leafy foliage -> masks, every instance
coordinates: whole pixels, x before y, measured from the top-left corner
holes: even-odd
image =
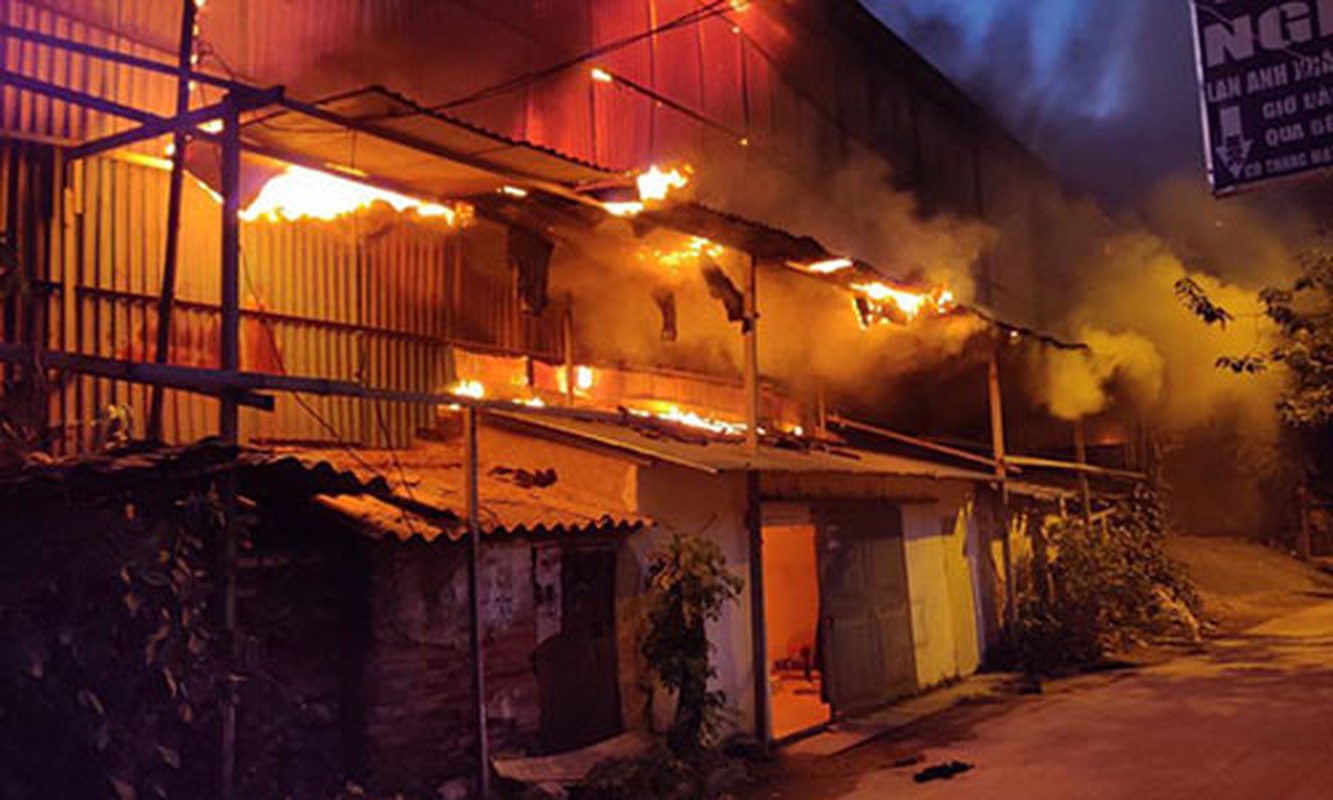
[[[0,797],[202,797],[210,791],[214,723],[223,672],[215,636],[211,633],[206,543],[221,522],[215,495],[198,493],[147,514],[132,499],[115,509],[90,512],[86,518],[100,530],[91,536],[59,532],[33,537],[10,537],[4,544],[7,606],[3,619],[3,657],[0,661],[0,762],[5,765]]]
[[[1219,358],[1216,366],[1241,374],[1254,374],[1264,371],[1273,363],[1286,367],[1289,384],[1279,403],[1279,411],[1286,424],[1302,428],[1326,426],[1333,422],[1333,250],[1313,248],[1299,255],[1301,275],[1290,287],[1267,287],[1258,294],[1266,316],[1278,331],[1276,341],[1267,352]],[[1232,316],[1209,300],[1201,287],[1186,277],[1176,284],[1177,297],[1207,324],[1224,323]]]
[[[1068,518],[1049,530],[1050,592],[1035,591],[1020,599],[1018,618],[1012,639],[1016,664],[1032,674],[1057,674],[1097,663],[1109,653],[1182,624],[1181,613],[1193,618],[1201,609],[1199,598],[1183,570],[1166,555],[1164,547],[1166,515],[1156,493],[1142,486],[1112,507],[1105,523],[1086,528],[1081,519]]]
[[[1223,328],[1235,318],[1224,308],[1213,303],[1200,285],[1188,276],[1177,281],[1174,287],[1177,298],[1194,313],[1210,325],[1216,324]]]
[[[708,681],[716,674],[710,660],[712,647],[706,636],[706,622],[718,620],[725,605],[739,595],[743,585],[742,580],[727,570],[725,559],[716,543],[698,536],[676,535],[664,550],[651,559],[648,569],[648,599],[647,624],[641,648],[646,661],[667,688],[678,693],[677,711],[669,738],[672,749],[679,755],[700,750],[715,731],[726,702],[722,692],[708,690]]]

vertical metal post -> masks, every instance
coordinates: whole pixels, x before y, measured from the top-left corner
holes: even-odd
[[[172,308],[174,304],[179,242],[184,166],[188,138],[184,130],[178,129],[173,133],[172,169],[170,175],[167,217],[167,225],[161,288],[157,306],[157,331],[154,358],[155,363],[165,364],[169,354]],[[182,0],[182,12],[177,69],[176,116],[180,117],[188,113],[190,108],[190,75],[192,68],[197,10],[196,0]],[[148,438],[160,441],[163,437],[162,423],[165,387],[155,386],[152,391],[148,427]]]
[[[221,234],[221,368],[225,372],[238,371],[240,364],[240,290],[239,187],[241,154],[238,109],[230,94],[225,101],[227,106],[223,116],[221,167],[222,207]],[[223,396],[221,403],[220,434],[225,441],[236,442],[239,436],[238,419],[238,405],[234,396]]]
[[[1297,551],[1302,559],[1309,560],[1312,554],[1311,512],[1311,494],[1308,487],[1308,480],[1303,478],[1298,490],[1299,520],[1299,529],[1297,545]]]
[[[746,441],[751,453],[757,453],[759,445],[760,400],[758,343],[757,336],[758,314],[757,289],[757,265],[754,258],[750,257],[746,274],[746,285],[744,299],[744,318],[742,322],[742,328],[744,339],[744,383],[746,399]]]
[[[566,394],[566,405],[573,407],[575,403],[575,391],[576,387],[574,343],[573,307],[573,298],[571,294],[566,300],[562,321],[563,329],[565,386]]]
[[[473,671],[472,675],[476,715],[477,745],[477,780],[479,797],[485,800],[490,797],[489,749],[487,730],[487,708],[485,684],[485,663],[480,584],[480,568],[481,534],[479,516],[478,409],[468,404],[463,410],[464,417],[465,479],[468,538],[468,575],[470,606],[470,631]]]
[[[1086,470],[1080,468],[1079,479],[1083,510],[1083,518],[1086,532],[1091,533],[1092,515],[1091,494],[1089,477]],[[1084,424],[1080,418],[1074,424],[1074,441],[1076,462],[1082,467],[1088,466]]]
[[[817,397],[816,424],[816,435],[822,439],[827,437],[828,433],[828,413],[826,391],[825,386],[820,386]]]
[[[752,657],[755,735],[762,752],[766,754],[770,745],[771,735],[769,720],[769,685],[763,559],[761,477],[759,471],[751,470],[746,473],[747,502],[745,520],[748,536],[749,579],[752,635]]]
[[[234,374],[239,368],[239,194],[240,154],[239,113],[233,99],[228,95],[223,121],[221,164],[222,211],[221,228],[221,369]],[[236,566],[236,502],[237,488],[235,472],[228,472],[222,479],[220,488],[223,520],[220,574],[223,603],[223,624],[231,665],[222,708],[221,753],[219,793],[222,800],[232,800],[235,796],[235,750],[238,700],[235,673],[237,651]],[[233,393],[222,396],[219,426],[220,436],[226,443],[235,444],[239,441],[238,404]]]
[[[769,744],[768,700],[769,694],[767,652],[767,634],[764,601],[763,551],[761,500],[761,476],[759,471],[752,469],[746,473],[747,500],[746,521],[749,544],[749,577],[751,612],[755,734],[762,750],[766,752]],[[759,449],[760,399],[758,342],[757,337],[758,316],[757,279],[758,265],[752,255],[747,265],[742,328],[744,340],[744,384],[746,399],[746,444],[752,454],[757,454]]]
[[[1005,600],[1005,620],[1012,623],[1017,615],[1012,548],[1010,539],[1005,436],[1002,396],[998,360],[998,342],[992,347],[989,358],[987,382],[993,457],[995,461],[995,473],[998,484],[994,514],[1002,535],[1002,551],[1004,562]]]

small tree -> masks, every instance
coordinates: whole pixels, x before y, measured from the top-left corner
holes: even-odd
[[[665,687],[678,693],[677,709],[668,740],[673,751],[682,755],[698,751],[716,730],[719,715],[725,704],[724,693],[708,690],[708,681],[716,674],[710,660],[711,646],[706,637],[706,622],[717,620],[726,604],[738,597],[743,585],[741,579],[727,570],[725,558],[716,543],[698,536],[677,534],[665,549],[653,556],[648,568],[649,605],[642,653]]]

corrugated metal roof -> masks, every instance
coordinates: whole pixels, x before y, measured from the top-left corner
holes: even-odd
[[[685,233],[699,236],[747,253],[762,261],[791,262],[814,262],[834,258],[834,254],[812,237],[795,235],[767,224],[695,203],[677,203],[642,212],[642,219]]]
[[[294,105],[249,123],[244,130],[245,141],[277,154],[293,154],[345,167],[351,167],[427,197],[455,197],[495,192],[508,183],[526,180],[572,190],[584,184],[602,182],[620,175],[534,144],[520,142],[430,110],[401,95],[375,85],[307,106]]]
[[[499,415],[548,432],[619,449],[656,460],[710,473],[756,470],[770,472],[907,476],[974,481],[991,481],[994,475],[907,457],[822,445],[781,446],[765,441],[754,454],[740,439],[703,436],[693,430],[674,436],[670,424],[619,424],[606,420],[514,414]]]
[[[460,443],[424,442],[406,450],[293,450],[284,452],[309,464],[325,464],[369,481],[377,477],[389,485],[387,494],[321,496],[320,503],[361,523],[374,535],[388,533],[403,539],[418,537],[430,541],[444,535],[454,541],[466,534],[462,521],[465,516],[463,455]],[[646,517],[612,505],[605,498],[564,480],[556,473],[543,475],[515,468],[505,462],[504,453],[491,453],[483,446],[480,456],[480,521],[483,534],[559,534],[607,532],[641,527],[649,521]]]

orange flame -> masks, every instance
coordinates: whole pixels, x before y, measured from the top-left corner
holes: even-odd
[[[651,410],[640,408],[627,408],[630,414],[637,417],[654,419],[716,434],[731,436],[743,436],[748,428],[745,424],[707,417],[692,410],[684,410],[674,403],[659,401],[650,402]]]
[[[248,221],[260,219],[293,221],[306,218],[329,221],[382,202],[401,212],[410,210],[422,218],[439,218],[449,225],[457,224],[459,215],[458,210],[449,206],[428,202],[315,170],[293,165],[269,180],[249,207],[241,211],[241,219]]]
[[[666,171],[661,170],[657,165],[652,165],[649,170],[640,174],[636,180],[640,200],[644,202],[659,201],[665,200],[672,191],[685,188],[689,182],[687,174],[677,169]]]
[[[942,287],[926,292],[917,292],[895,287],[879,282],[852,284],[852,289],[858,292],[865,300],[867,314],[858,306],[858,312],[864,323],[871,321],[885,322],[899,320],[912,321],[923,315],[935,316],[947,313],[954,308],[955,298],[951,291]]]
[[[651,261],[673,273],[677,273],[684,266],[695,263],[702,257],[706,257],[717,260],[726,252],[724,247],[708,239],[695,236],[688,239],[684,245],[672,250],[666,250],[650,247],[640,247],[637,256],[642,261]]]

